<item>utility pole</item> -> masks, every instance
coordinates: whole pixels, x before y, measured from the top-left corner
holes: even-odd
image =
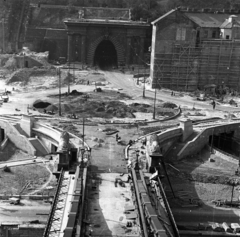
[[[59,116],[61,116],[61,70],[59,66],[58,70],[59,82]]]
[[[2,21],[2,30],[3,34],[2,43],[2,53],[5,53],[5,31],[4,27],[5,19],[3,16],[1,23]]]
[[[70,63],[68,60],[68,96],[70,93]]]
[[[145,98],[145,88],[146,76],[145,78],[146,74],[146,66],[144,62],[144,79],[143,92],[143,98]]]
[[[84,149],[84,138],[85,136],[84,131],[85,133],[84,128],[85,130],[84,126],[85,124],[84,123],[85,121],[83,117],[83,136],[82,134],[83,137],[82,142],[83,140],[83,145],[82,145]]]
[[[144,79],[143,92],[143,98],[145,98],[145,73],[144,75]]]
[[[156,108],[155,110],[156,104],[156,93],[157,91],[155,87],[155,91],[154,102],[153,115],[153,119],[155,119],[155,115],[156,111],[155,112]]]

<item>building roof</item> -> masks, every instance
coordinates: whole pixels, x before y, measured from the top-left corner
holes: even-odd
[[[210,28],[222,28],[223,24],[232,14],[229,12],[230,13],[217,12],[211,11],[213,12],[201,12],[196,10],[191,12],[192,11],[183,11],[180,9],[176,9],[178,8],[174,9],[173,9],[152,22],[152,25],[154,25],[158,22],[171,14],[176,11],[180,11],[181,12],[189,19],[195,23],[199,26],[205,28],[203,27]],[[240,14],[234,14],[236,13],[233,14],[237,16],[234,18],[236,23],[235,26],[238,25],[240,26]],[[225,23],[224,27],[231,28],[232,28],[231,23],[230,25],[226,23]]]
[[[223,23],[227,19],[228,19],[231,14],[217,13],[196,13],[192,12],[192,13],[185,12],[184,14],[191,20],[201,27],[214,28],[220,28]],[[239,20],[240,22],[240,15],[238,15],[236,19],[236,21]]]

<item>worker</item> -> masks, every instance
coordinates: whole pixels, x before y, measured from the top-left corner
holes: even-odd
[[[118,141],[119,135],[118,137],[118,132],[116,135],[116,141]]]
[[[213,100],[212,105],[213,105],[213,109],[215,109],[216,104],[215,100]]]

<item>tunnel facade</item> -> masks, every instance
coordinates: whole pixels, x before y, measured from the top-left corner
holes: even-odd
[[[147,61],[146,56],[147,58],[149,53],[148,50],[147,39],[150,28],[148,23],[128,21],[110,21],[112,20],[104,21],[95,20],[87,21],[75,21],[70,19],[64,22],[67,28],[68,40],[68,51],[67,60],[70,62],[79,62],[93,66],[94,65],[99,66],[104,68],[124,66],[124,65],[143,64]]]

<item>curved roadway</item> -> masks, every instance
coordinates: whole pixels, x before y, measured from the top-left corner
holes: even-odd
[[[120,72],[104,71],[103,73],[105,74],[107,81],[109,81],[114,87],[123,89],[123,92],[133,97],[137,97],[142,98],[143,92],[143,88],[138,87],[135,83],[133,79],[133,75],[125,74],[124,74]],[[159,99],[165,101],[171,101],[181,106],[193,106],[193,104],[195,108],[198,108],[212,110],[212,105],[209,105],[210,101],[201,102],[201,101],[194,100],[192,97],[188,96],[181,97],[175,96],[175,97],[170,95],[170,93],[161,90],[157,90],[157,96],[156,94],[157,99]],[[217,105],[219,104],[216,105],[216,110],[227,111],[239,111],[240,113],[240,108],[237,107]],[[150,91],[151,90],[146,90],[145,93],[146,97],[154,98],[154,90]]]

